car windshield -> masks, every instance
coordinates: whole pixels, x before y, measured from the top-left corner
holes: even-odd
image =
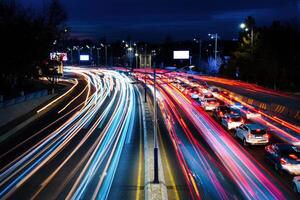
[[[251,130],[251,134],[259,135],[264,134],[266,134],[266,130],[260,129],[254,129],[256,130]]]

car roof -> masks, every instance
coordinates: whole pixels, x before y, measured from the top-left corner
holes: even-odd
[[[231,114],[227,114],[228,117],[231,118],[235,118],[240,117],[240,115],[235,113]]]
[[[255,123],[248,123],[250,124],[245,124],[245,126],[246,126],[251,130],[255,130],[259,129],[264,130],[265,128],[259,124]]]
[[[206,101],[212,101],[212,100],[216,101],[218,99],[212,98],[205,98]]]

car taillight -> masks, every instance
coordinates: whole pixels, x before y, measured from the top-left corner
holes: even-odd
[[[269,135],[268,134],[264,134],[263,137],[265,138],[269,138]]]
[[[247,137],[249,139],[253,137],[253,135],[252,134],[248,134]]]
[[[223,114],[220,110],[219,115],[223,115]]]
[[[287,164],[286,159],[285,161],[282,157],[280,160],[281,165],[282,164],[283,165]]]
[[[241,123],[244,123],[244,119],[241,119]]]
[[[232,123],[232,120],[230,119],[227,121],[230,123]]]

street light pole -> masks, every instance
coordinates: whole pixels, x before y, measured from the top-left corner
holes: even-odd
[[[97,62],[100,67],[100,52],[99,52],[101,48],[97,48],[97,56],[98,62]]]
[[[218,35],[216,32],[215,37],[215,63],[217,63],[217,56],[218,42]]]
[[[156,90],[156,65],[154,61],[153,65],[154,71],[154,178],[153,183],[155,184],[159,183],[158,170],[158,149],[157,132],[157,107]]]
[[[105,59],[106,67],[108,65],[108,61],[107,56],[108,56],[107,51],[107,45],[105,45]]]
[[[194,38],[194,40],[197,44],[198,42],[199,48],[199,59],[198,61],[199,67],[202,59],[202,41],[203,40]]]
[[[251,52],[253,55],[254,41],[254,31],[252,26],[251,28]]]

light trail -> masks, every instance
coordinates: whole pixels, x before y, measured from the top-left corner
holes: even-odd
[[[1,169],[0,174],[0,199],[9,197],[38,172],[42,168],[66,149],[74,138],[80,136],[82,132],[86,132],[72,151],[55,169],[42,183],[40,188],[32,196],[37,197],[71,160],[77,152],[82,151],[83,145],[90,141],[93,136],[98,135],[91,148],[80,162],[73,168],[72,175],[85,163],[84,169],[78,177],[76,183],[69,192],[69,197],[74,199],[78,196],[83,197],[93,194],[94,197],[103,199],[107,198],[122,151],[126,137],[133,131],[133,124],[136,112],[135,109],[136,98],[133,86],[130,84],[131,80],[127,77],[116,72],[107,70],[88,69],[72,67],[66,67],[65,71],[70,73],[77,74],[78,77],[83,77],[87,82],[87,86],[71,101],[58,112],[60,113],[77,101],[81,95],[86,95],[85,100],[61,117],[69,117],[63,124],[21,155]],[[46,106],[38,111],[41,112],[71,92],[78,84],[78,80],[75,78],[75,84],[64,94],[57,98]],[[96,187],[92,187],[95,180],[99,180]],[[104,79],[99,76],[105,74]],[[40,134],[42,130],[34,134]],[[69,178],[64,181],[72,180]],[[67,185],[66,182],[61,185]],[[104,102],[108,102],[107,106]],[[99,116],[100,109],[102,111]]]

